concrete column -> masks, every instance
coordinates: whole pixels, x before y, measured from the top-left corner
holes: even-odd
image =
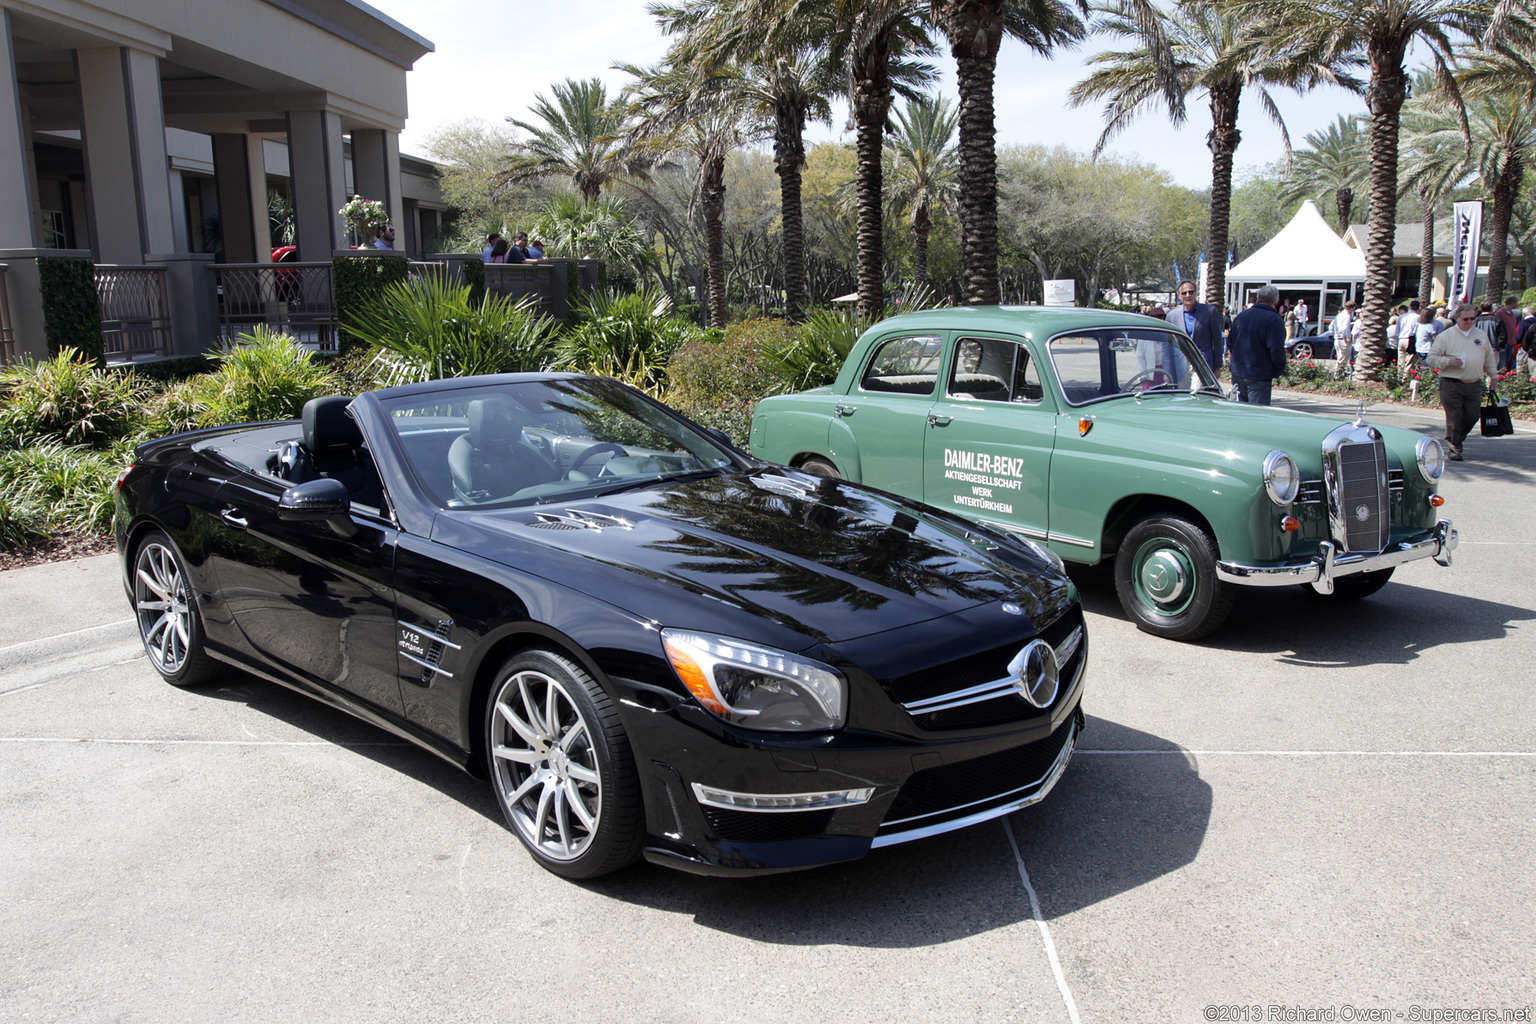
[[[257,263],[259,250],[256,239],[256,220],[253,199],[253,175],[248,163],[249,151],[246,134],[220,134],[211,136],[212,142],[224,261],[230,263]]]
[[[215,320],[214,291],[207,271],[213,260],[212,254],[198,253],[176,253],[172,254],[150,254],[145,257],[146,264],[166,266],[166,290],[171,323],[171,353],[178,356],[199,354],[213,347],[215,339]]]
[[[397,231],[396,247],[402,251],[406,249],[406,229],[403,222],[405,216],[400,177],[398,133],[389,131],[356,129],[351,134],[353,174],[357,194],[383,203]]]
[[[345,245],[345,232],[339,210],[346,203],[343,139],[339,115],[329,111],[293,111],[288,114],[289,163],[294,200],[297,242],[301,261],[329,260],[333,251]]]
[[[30,136],[23,113],[17,80],[11,29],[11,15],[8,10],[0,9],[0,95],[0,249],[30,249],[41,242],[36,233],[35,192],[30,157],[31,147]]]
[[[87,174],[94,245],[99,263],[141,264],[147,252],[175,252],[175,246],[158,58],[142,51],[116,47],[75,50],[77,74],[80,85]]]
[[[246,163],[250,176],[250,202],[253,209],[253,230],[256,250],[255,262],[271,262],[271,251],[273,247],[268,203],[264,138],[258,135],[247,134],[245,138],[247,153]]]

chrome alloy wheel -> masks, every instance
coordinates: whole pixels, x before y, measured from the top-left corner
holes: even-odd
[[[491,731],[493,776],[498,794],[523,839],[543,855],[556,861],[572,861],[586,852],[598,830],[602,812],[602,793],[597,758],[589,725],[562,683],[541,671],[522,670],[505,679],[495,701]]]
[[[162,674],[169,676],[180,672],[187,662],[191,640],[191,597],[186,578],[182,572],[173,553],[165,546],[152,542],[144,545],[136,560],[134,580],[134,603],[140,631],[148,655]]]

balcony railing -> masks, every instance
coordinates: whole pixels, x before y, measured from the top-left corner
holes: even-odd
[[[231,341],[258,325],[266,325],[320,351],[333,353],[337,351],[339,326],[336,313],[331,262],[301,263],[214,264],[210,268],[217,306],[217,334],[221,340]]]
[[[103,350],[108,360],[123,361],[144,357],[169,355],[171,345],[171,321],[166,288],[166,271],[164,267],[96,264],[95,281],[101,305]]]
[[[17,356],[6,283],[6,272],[9,266],[0,262],[0,365],[15,361]]]

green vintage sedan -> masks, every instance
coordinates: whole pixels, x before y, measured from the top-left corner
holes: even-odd
[[[753,418],[749,446],[761,458],[882,488],[1030,538],[1068,561],[1090,564],[1113,558],[1118,596],[1128,615],[1145,631],[1181,641],[1205,636],[1224,622],[1239,586],[1307,585],[1334,598],[1363,598],[1384,586],[1399,563],[1430,557],[1448,566],[1458,537],[1449,520],[1439,520],[1436,487],[1445,466],[1441,442],[1407,430],[1231,402],[1188,338],[1161,321],[1129,313],[1079,308],[969,307],[911,313],[878,323],[859,339],[833,385],[761,401]]]

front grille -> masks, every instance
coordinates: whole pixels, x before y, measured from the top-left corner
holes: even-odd
[[[880,832],[896,832],[936,824],[946,816],[955,817],[978,813],[996,805],[1024,796],[1030,788],[1040,783],[1057,759],[1073,730],[1073,722],[1068,718],[1049,738],[958,763],[927,769],[913,774],[903,786],[885,817]]]
[[[991,649],[897,678],[887,687],[898,702],[905,705],[1008,678],[1008,664],[1031,638],[1025,637]],[[934,712],[913,711],[914,719],[920,727],[929,730],[969,728],[1017,721],[1043,713],[1015,693],[1009,692],[994,698]],[[1084,625],[1082,607],[1075,605],[1039,630],[1038,637],[1059,650],[1074,630]],[[1080,642],[1073,653],[1059,666],[1063,695],[1086,654],[1086,643]]]
[[[1305,505],[1320,505],[1324,503],[1325,487],[1323,480],[1303,480],[1300,485],[1296,504]]]
[[[1384,442],[1376,441],[1340,445],[1337,452],[1338,468],[1337,480],[1338,496],[1336,506],[1345,552],[1379,552],[1386,546],[1390,533],[1390,523],[1387,463]]]
[[[729,841],[754,843],[787,841],[807,838],[823,834],[830,824],[833,812],[826,810],[769,813],[735,810],[703,806],[702,809],[711,828],[719,838]]]

